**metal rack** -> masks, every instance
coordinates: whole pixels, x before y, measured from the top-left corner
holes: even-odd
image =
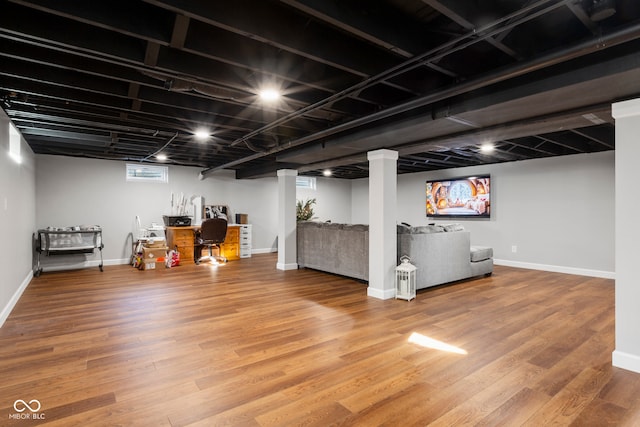
[[[93,253],[95,249],[99,249],[100,253],[100,260],[99,269],[103,272],[103,263],[102,250],[104,246],[102,242],[102,231],[100,227],[95,226],[88,228],[75,227],[63,228],[50,228],[38,230],[36,239],[37,265],[34,274],[37,278],[43,270],[41,266],[40,258],[43,253],[47,256],[54,255],[64,255]]]

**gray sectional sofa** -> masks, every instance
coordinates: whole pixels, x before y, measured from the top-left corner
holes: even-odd
[[[297,261],[299,268],[306,267],[368,281],[369,259],[368,254],[369,250],[368,225],[354,224],[325,223],[310,221],[297,222]]]
[[[460,226],[455,224],[448,226],[440,226],[434,225],[418,227],[410,227],[398,226],[398,242],[397,246],[398,256],[407,255],[411,258],[411,263],[417,267],[416,280],[416,288],[420,289],[460,280],[472,277],[491,274],[493,270],[493,251],[491,247],[471,246],[470,241],[470,232],[465,230]]]
[[[470,233],[457,225],[445,226],[406,227],[398,225],[398,258],[407,254],[418,269],[416,277],[418,289],[442,284],[476,276],[491,274],[493,270],[493,252],[491,248],[470,245]],[[297,261],[299,268],[310,268],[368,281],[369,251],[368,225],[352,224],[325,223],[309,221],[304,221],[297,224]]]

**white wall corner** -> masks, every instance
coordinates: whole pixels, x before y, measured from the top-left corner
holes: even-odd
[[[383,149],[378,150],[367,152],[367,158],[369,161],[374,160],[384,159],[397,160],[398,158],[398,152],[393,150]]]
[[[640,115],[640,99],[633,99],[630,100],[619,102],[612,104],[612,116],[614,119],[618,119],[636,116]]]
[[[635,355],[615,350],[612,354],[612,366],[616,367],[631,371],[633,372],[640,373],[640,356]]]
[[[289,169],[280,169],[278,170],[277,171],[277,176],[297,176],[298,174],[297,170]]]
[[[290,270],[294,270],[298,269],[298,264],[296,263],[289,263],[287,264],[278,262],[276,266],[277,269],[280,270],[285,271]]]
[[[30,271],[19,287],[8,302],[6,306],[1,309],[0,314],[0,329],[4,323],[9,316],[15,306],[25,290],[33,278],[33,271]]]
[[[290,169],[281,169],[277,171],[278,179],[278,258],[276,268],[280,270],[289,270],[297,268],[296,203],[296,181],[297,171]]]
[[[395,298],[395,288],[389,289],[382,289],[376,288],[369,286],[367,289],[367,296],[372,297],[383,300]]]

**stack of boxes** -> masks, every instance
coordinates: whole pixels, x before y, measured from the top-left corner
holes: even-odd
[[[148,240],[139,248],[134,261],[133,266],[138,268],[141,270],[145,270],[156,269],[157,264],[164,265],[166,258],[168,248],[164,240]]]

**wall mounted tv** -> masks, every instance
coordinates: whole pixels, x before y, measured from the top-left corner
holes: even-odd
[[[426,216],[432,218],[489,218],[491,207],[490,190],[491,186],[490,179],[490,175],[480,175],[478,176],[473,176],[442,180],[430,180],[426,182]]]

